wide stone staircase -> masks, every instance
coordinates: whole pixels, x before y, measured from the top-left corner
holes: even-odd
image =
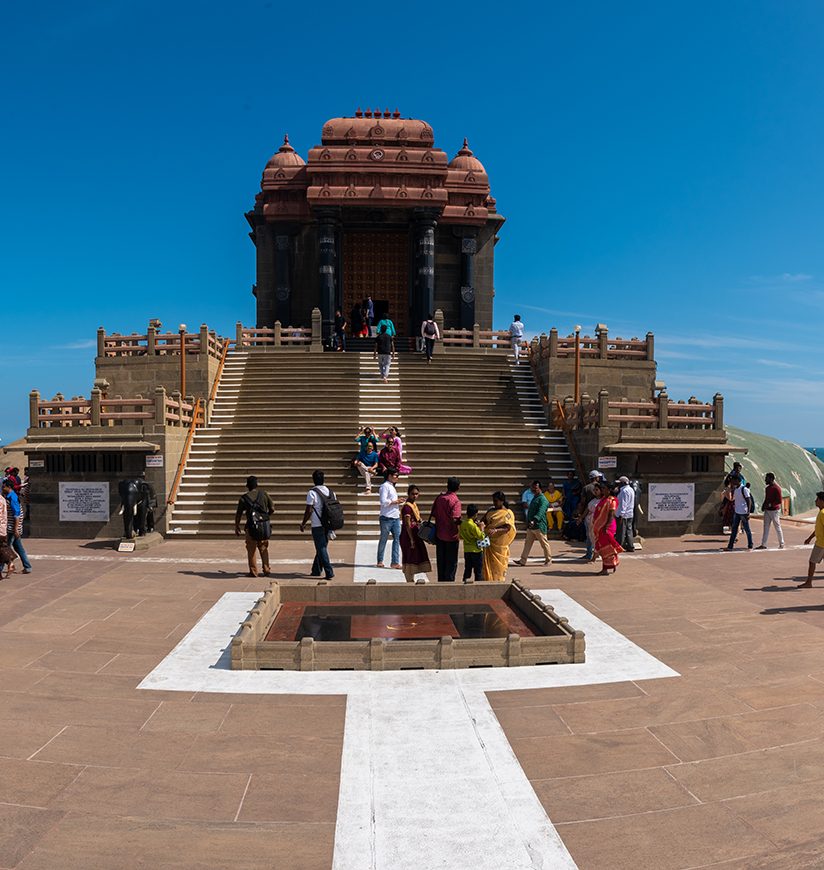
[[[422,489],[421,507],[424,512],[451,474],[461,478],[460,498],[465,505],[473,501],[483,510],[490,506],[492,491],[503,489],[522,521],[518,497],[532,477],[561,479],[573,467],[562,433],[547,428],[544,412],[528,365],[515,366],[504,351],[482,353],[469,350],[435,356],[431,366],[417,353],[402,353],[393,365],[389,384],[382,384],[372,354],[255,350],[232,353],[227,358],[209,425],[196,433],[169,526],[171,536],[231,537],[234,513],[248,474],[255,474],[274,500],[273,538],[296,538],[313,469],[322,468],[344,507],[347,524],[338,536],[367,538],[378,536],[377,484],[370,495],[363,494],[363,478],[353,476],[349,464],[357,449],[353,439],[360,425],[371,425],[379,430],[396,424],[403,433],[405,460],[414,471],[397,486],[402,494],[410,481]]]

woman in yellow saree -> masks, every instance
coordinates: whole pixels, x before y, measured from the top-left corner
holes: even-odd
[[[607,487],[602,485],[596,489],[596,496],[601,497],[594,510],[593,519],[593,535],[596,551],[602,560],[602,569],[599,573],[604,576],[610,571],[616,572],[619,561],[619,555],[623,550],[614,537],[616,526],[615,512],[616,500],[610,493]]]
[[[493,508],[489,510],[483,518],[484,530],[490,541],[490,545],[483,550],[483,562],[484,578],[489,581],[502,582],[506,580],[509,558],[509,547],[515,537],[515,518],[502,491],[496,491],[492,496]]]

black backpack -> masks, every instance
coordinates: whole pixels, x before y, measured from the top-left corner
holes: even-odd
[[[254,501],[252,501],[247,494],[243,496],[247,504],[247,519],[246,528],[249,534],[253,539],[258,541],[267,540],[271,537],[271,522],[268,514],[260,502],[260,492],[259,490]]]
[[[424,333],[425,337],[435,337],[437,331],[437,327],[433,321],[426,321],[424,324]]]
[[[330,488],[330,493],[327,497],[321,492],[319,487],[315,486],[313,490],[321,500],[321,510],[318,515],[322,526],[326,531],[336,531],[344,527],[344,514],[342,505],[339,502],[334,492]]]

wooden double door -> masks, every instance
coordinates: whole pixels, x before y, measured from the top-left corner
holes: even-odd
[[[398,335],[409,335],[409,237],[407,233],[372,231],[345,231],[343,235],[342,258],[342,302],[345,315],[349,320],[354,304],[360,304],[371,294],[375,309],[375,322],[387,313],[395,324]]]

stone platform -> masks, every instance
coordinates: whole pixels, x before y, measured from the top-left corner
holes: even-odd
[[[137,689],[227,592],[255,597],[261,582],[247,576],[242,542],[173,542],[141,554],[118,554],[92,543],[29,540],[34,572],[0,584],[0,867],[30,870],[68,866],[97,868],[230,866],[242,854],[245,868],[332,868],[335,846],[345,729],[361,715],[347,700],[347,687],[284,692]],[[603,579],[571,549],[556,544],[554,565],[511,569],[533,588],[556,589],[681,676],[484,692],[494,714],[483,726],[500,728],[573,863],[581,868],[789,868],[824,865],[824,574],[812,590],[796,590],[796,580],[805,574],[808,549],[800,546],[809,529],[786,524],[787,550],[720,552],[721,537],[651,540],[642,554],[623,556],[618,574]],[[302,541],[272,545],[273,579],[303,581],[310,566],[311,543]],[[460,828],[491,796],[478,792],[467,811],[449,815],[455,838],[436,842],[452,869],[466,867]],[[385,861],[385,835],[397,842],[410,832],[402,826],[382,830],[389,792],[376,797],[377,868],[409,864]],[[413,691],[422,735],[443,716],[438,693],[423,684]],[[331,546],[338,583],[352,583],[354,541]],[[434,771],[445,771],[449,758],[434,759]],[[390,697],[400,704],[405,691],[399,686]],[[496,670],[503,677],[529,669]],[[352,867],[339,852],[337,867]],[[218,673],[213,657],[204,672]]]

